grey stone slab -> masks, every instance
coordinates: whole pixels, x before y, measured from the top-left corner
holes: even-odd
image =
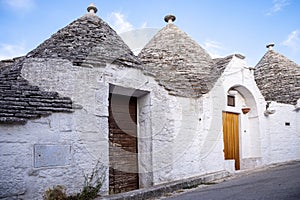
[[[51,145],[38,144],[34,145],[34,166],[35,168],[46,167],[61,166],[65,166],[70,165],[72,160],[71,147],[70,145]]]

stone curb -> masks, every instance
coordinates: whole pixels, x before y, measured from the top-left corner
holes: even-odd
[[[118,194],[96,198],[95,200],[131,200],[148,199],[158,197],[160,197],[167,193],[171,193],[177,190],[183,189],[187,189],[196,187],[199,185],[209,183],[213,181],[225,178],[230,176],[231,174],[227,171],[218,171],[220,172],[216,172],[199,176],[186,179],[172,182],[170,183],[162,184],[151,187]]]

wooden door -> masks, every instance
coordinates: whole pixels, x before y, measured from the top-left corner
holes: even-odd
[[[109,102],[109,160],[110,164],[109,175],[109,188],[110,194],[114,194],[134,190],[139,188],[138,176],[137,137],[137,99],[138,98],[112,94],[114,95],[110,95]]]
[[[235,169],[238,170],[240,169],[240,158],[239,153],[240,155],[239,148],[239,114],[232,113],[228,112],[223,112],[223,128],[224,148],[224,155],[225,159],[234,159],[235,161]]]

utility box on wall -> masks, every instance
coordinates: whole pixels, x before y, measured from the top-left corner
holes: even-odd
[[[71,145],[53,145],[45,144],[47,145],[41,144],[38,144],[34,145],[34,168],[47,167],[66,166],[71,164],[72,158],[71,149]]]

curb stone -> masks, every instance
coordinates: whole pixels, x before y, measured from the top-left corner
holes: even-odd
[[[172,182],[171,183],[161,184],[150,187],[123,193],[111,195],[109,195],[97,198],[94,200],[129,200],[150,199],[160,197],[167,193],[171,193],[177,190],[194,188],[202,184],[210,183],[210,182],[221,179],[231,176],[231,174],[227,171],[218,171],[220,172],[216,172],[199,176],[181,180]]]
[[[224,179],[233,178],[246,175],[255,172],[264,171],[270,169],[284,166],[289,165],[300,162],[300,160],[293,160],[289,161],[283,162],[266,165],[252,169],[241,170],[231,173],[227,171],[221,171],[190,178],[185,179],[163,184],[157,185],[151,187],[118,194],[113,195],[109,195],[97,198],[94,200],[132,200],[149,199],[153,199],[161,197],[168,193],[172,193],[178,190],[195,188],[200,185],[204,185],[216,181]]]

